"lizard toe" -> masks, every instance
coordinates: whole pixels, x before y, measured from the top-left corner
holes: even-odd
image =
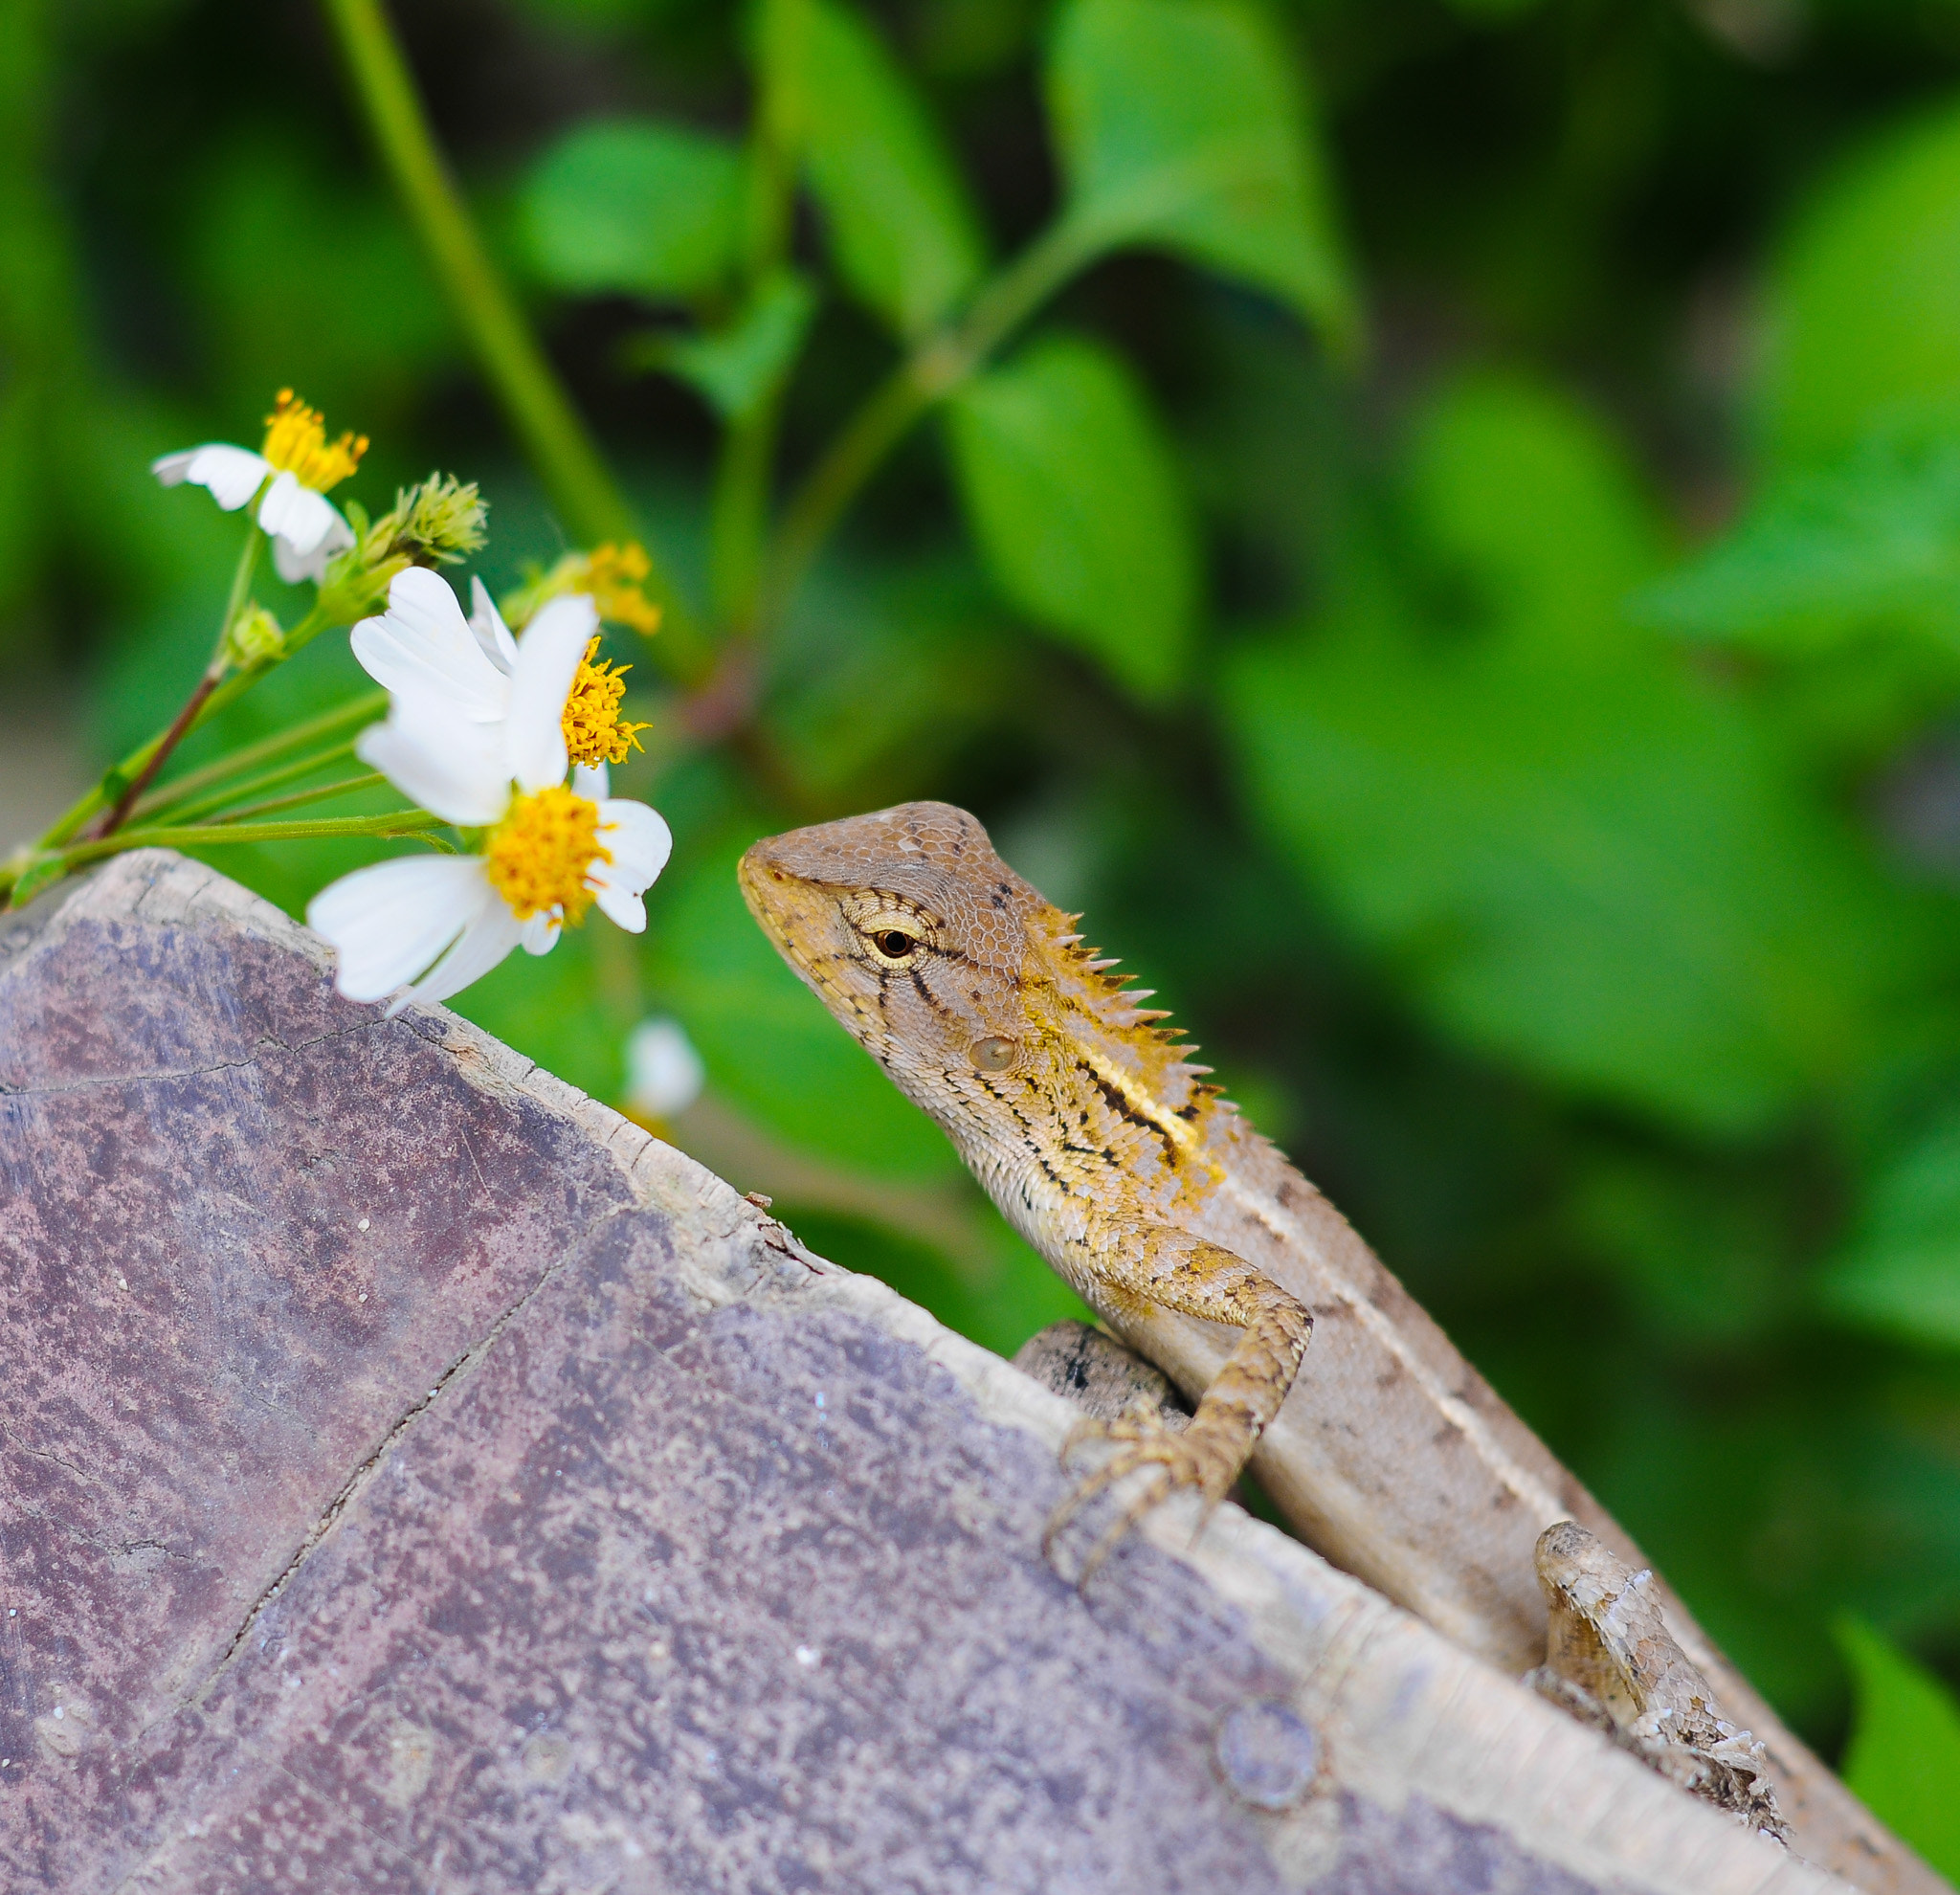
[[[1122,1443],[1102,1465],[1080,1482],[1049,1517],[1042,1540],[1044,1553],[1053,1561],[1055,1544],[1070,1522],[1100,1495],[1146,1469],[1152,1474],[1096,1542],[1076,1581],[1080,1589],[1138,1523],[1180,1488],[1195,1487],[1204,1499],[1198,1533],[1230,1487],[1234,1466],[1192,1431],[1175,1432],[1152,1416],[1133,1416],[1107,1422],[1091,1420],[1073,1428],[1062,1451],[1065,1463],[1072,1448],[1092,1438]]]

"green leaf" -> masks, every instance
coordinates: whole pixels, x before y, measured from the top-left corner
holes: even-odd
[[[1960,1878],[1960,1706],[1943,1683],[1865,1623],[1847,1617],[1837,1628],[1838,1642],[1853,1671],[1856,1692],[1854,1722],[1842,1772],[1848,1785],[1872,1812],[1947,1879]]]
[[[730,279],[739,258],[743,236],[743,163],[731,141],[651,119],[589,122],[568,133],[537,161],[524,184],[519,206],[520,233],[532,268],[539,280],[572,293],[623,292],[657,298],[690,298],[713,292]]]
[[[1882,425],[1833,466],[1789,476],[1773,485],[1739,525],[1682,569],[1642,591],[1633,607],[1645,620],[1688,635],[1730,641],[1777,656],[1812,656],[1879,633],[1904,634],[1960,657],[1960,435]]]
[[[1772,268],[1768,296],[1769,346],[1763,390],[1763,429],[1772,458],[1803,463],[1848,450],[1868,423],[1888,412],[1951,408],[1960,403],[1960,109],[1949,107],[1840,166],[1799,220]]]
[[[1225,679],[1228,714],[1256,809],[1284,852],[1440,1022],[1490,1053],[1596,1097],[1616,1100],[1704,1131],[1739,1134],[1771,1124],[1807,1089],[1847,1070],[1911,960],[1917,911],[1887,894],[1747,705],[1689,673],[1663,643],[1625,624],[1616,598],[1655,560],[1655,530],[1611,441],[1571,405],[1526,384],[1478,380],[1435,403],[1420,431],[1411,502],[1413,559],[1354,588],[1322,623],[1243,655]],[[1411,596],[1407,569],[1426,557],[1432,581],[1460,607],[1441,622]]]
[[[1129,692],[1148,702],[1173,695],[1186,671],[1197,599],[1198,565],[1194,525],[1173,457],[1143,392],[1120,357],[1083,337],[1050,337],[962,388],[949,403],[947,418],[957,475],[970,523],[1004,595],[1046,628],[1094,658]]]
[[[783,267],[764,278],[733,323],[722,329],[697,336],[648,338],[635,352],[639,363],[667,371],[691,386],[724,417],[738,417],[751,412],[779,390],[802,346],[817,303],[816,288],[799,272]]]
[[[1319,150],[1294,79],[1299,57],[1278,38],[1263,13],[1241,0],[1071,0],[1058,20],[1046,73],[1050,113],[1068,185],[1067,220],[1099,248],[1140,243],[1162,247],[1193,263],[1272,294],[1344,346],[1355,338],[1358,316]]]
[[[1819,1281],[1819,1295],[1825,1308],[1848,1322],[1934,1347],[1960,1348],[1960,1110],[1924,1130],[1882,1169],[1874,1180],[1845,1250]]]
[[[712,1086],[755,1121],[799,1148],[864,1172],[918,1181],[958,1174],[959,1161],[938,1127],[903,1097],[793,974],[746,911],[734,873],[741,847],[730,845],[708,853],[677,883],[663,878],[652,920],[655,981],[662,1005],[679,1016],[706,1064]]]
[[[828,223],[835,262],[851,291],[902,337],[917,338],[945,318],[975,283],[984,263],[984,243],[966,190],[920,98],[886,48],[857,12],[837,0],[765,0],[760,42],[768,123],[780,148],[800,158]]]

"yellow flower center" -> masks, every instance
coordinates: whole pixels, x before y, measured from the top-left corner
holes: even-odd
[[[323,415],[297,398],[290,388],[278,391],[274,412],[266,417],[267,432],[262,456],[275,469],[292,472],[301,484],[323,494],[354,472],[368,444],[368,438],[345,432],[332,444],[326,441]]]
[[[551,786],[534,795],[519,795],[488,838],[484,862],[489,879],[520,922],[559,907],[568,925],[581,923],[593,899],[585,880],[593,863],[613,858],[598,839],[599,806],[561,786]]]
[[[630,541],[622,545],[603,544],[589,554],[588,568],[590,589],[601,618],[645,635],[652,635],[660,623],[660,609],[645,598],[641,586],[651,571],[648,555],[636,542]]]
[[[594,661],[600,639],[595,635],[590,642],[572,684],[562,718],[562,727],[569,757],[574,764],[623,763],[631,750],[641,747],[636,733],[650,725],[623,721],[616,715],[624,691],[624,672],[633,668],[629,665],[613,670],[610,660]]]

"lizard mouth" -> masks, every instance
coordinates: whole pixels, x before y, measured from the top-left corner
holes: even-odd
[[[751,845],[738,861],[737,879],[746,904],[757,923],[780,949],[786,943],[785,889],[795,885],[793,878],[772,860],[768,852],[772,838],[765,838]]]

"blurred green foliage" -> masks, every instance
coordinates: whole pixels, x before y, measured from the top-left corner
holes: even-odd
[[[401,10],[409,52],[458,176],[708,637],[754,655],[731,718],[690,722],[666,647],[615,648],[654,740],[618,781],[663,809],[679,841],[639,944],[590,928],[545,962],[508,962],[462,1008],[582,1087],[617,1099],[625,1031],[646,1011],[677,1014],[705,1057],[714,1110],[752,1141],[728,1166],[814,1239],[1004,1350],[1070,1301],[967,1186],[945,1145],[797,986],[744,916],[729,863],[757,833],[923,794],[973,806],[1013,861],[1177,1009],[1226,1080],[1656,1557],[1798,1727],[1834,1746],[1852,1699],[1833,1625],[1848,1612],[1960,1676],[1960,10],[1936,0],[433,0]],[[436,464],[485,482],[493,586],[564,546],[370,154],[320,14],[302,0],[16,0],[0,9],[0,658],[18,714],[75,720],[93,761],[167,718],[205,658],[235,536],[202,496],[148,483],[147,457],[200,438],[246,439],[286,383],[376,442],[351,492],[372,507]],[[186,762],[329,701],[356,681],[344,639],[327,638],[196,742]],[[1845,1638],[1865,1694],[1853,1773],[1877,1785],[1927,1687],[1863,1631]],[[364,848],[212,856],[292,908]],[[849,480],[832,480],[840,428],[965,348]],[[773,560],[811,474],[840,526],[805,573]],[[1938,1856],[1958,1772],[1948,1711],[1942,1802],[1880,1804]]]

